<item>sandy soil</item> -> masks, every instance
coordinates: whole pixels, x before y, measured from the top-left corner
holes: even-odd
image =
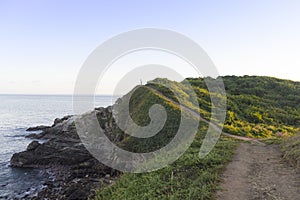
[[[237,149],[237,151],[231,163],[229,163],[223,175],[223,180],[220,186],[221,190],[217,194],[217,199],[222,200],[295,200],[300,199],[300,176],[299,171],[297,171],[283,160],[278,146],[274,145],[265,145],[258,143],[241,143]]]

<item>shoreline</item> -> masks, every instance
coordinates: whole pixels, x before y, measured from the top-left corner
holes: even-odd
[[[52,126],[43,126],[31,127],[27,129],[28,132],[35,131],[41,131],[39,134],[33,133],[26,136],[28,138],[33,139],[25,151],[13,154],[10,161],[10,167],[17,168],[37,169],[46,172],[49,176],[40,187],[41,190],[30,193],[28,191],[24,192],[22,199],[42,199],[46,198],[51,199],[86,199],[93,196],[96,190],[112,183],[121,173],[104,165],[94,158],[85,148],[77,134],[74,122],[74,116],[69,115],[62,118],[55,119]],[[94,113],[98,116],[103,116],[109,121],[112,117],[111,106],[104,108],[95,108],[90,114]],[[112,129],[116,127],[106,127]]]

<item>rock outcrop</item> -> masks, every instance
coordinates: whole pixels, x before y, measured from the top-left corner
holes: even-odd
[[[107,184],[112,183],[116,176],[118,176],[120,173],[104,165],[94,158],[86,149],[82,143],[76,131],[75,123],[74,121],[76,116],[67,116],[60,119],[55,119],[54,124],[50,127],[39,127],[28,129],[34,131],[43,129],[42,133],[28,135],[27,137],[34,139],[41,139],[47,142],[41,143],[35,140],[29,144],[26,151],[14,154],[11,159],[10,163],[12,167],[31,168],[47,169],[49,172],[54,174],[54,180],[46,181],[45,186],[47,186],[34,197],[28,197],[28,199],[87,199],[95,188],[103,187],[103,184]],[[96,114],[100,124],[104,129],[109,137],[115,141],[120,141],[121,137],[112,135],[112,130],[116,128],[113,122],[111,106],[107,108],[98,108],[91,112],[91,114]]]
[[[51,127],[48,126],[40,125],[41,126],[31,127],[29,128],[25,131],[30,131],[28,132],[35,131],[43,131]]]

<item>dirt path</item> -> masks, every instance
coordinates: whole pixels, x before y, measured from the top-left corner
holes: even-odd
[[[220,186],[223,189],[217,193],[217,199],[222,200],[295,200],[300,199],[300,176],[299,172],[297,173],[295,169],[282,160],[281,154],[277,145],[264,145],[256,143],[241,143],[238,148],[237,152],[232,161],[227,167],[223,175],[223,181]]]
[[[294,168],[290,166],[282,160],[281,154],[279,148],[275,145],[266,145],[257,139],[240,136],[232,135],[228,133],[222,132],[223,135],[252,143],[241,143],[237,150],[237,152],[232,161],[228,166],[223,176],[223,182],[221,185],[222,191],[219,191],[217,195],[217,199],[222,200],[300,200],[300,174],[296,172]],[[200,113],[187,107],[182,104],[182,108],[197,117],[201,120],[211,125],[216,131],[221,129],[216,125],[203,118]],[[164,97],[175,104],[180,105],[173,100],[168,98],[158,91],[151,87],[146,87],[154,92]]]
[[[196,117],[200,118],[198,119],[208,124],[214,128],[215,130],[220,131],[221,131],[221,128],[211,122],[203,117],[202,116],[199,112],[192,109],[184,105],[181,105],[177,102],[172,99],[169,98],[164,95],[164,94],[149,86],[144,86],[153,92],[160,95],[161,96],[170,101],[174,104],[175,104],[182,107],[182,109],[183,109]],[[228,137],[229,137],[240,140],[247,141],[251,141],[260,144],[264,144],[258,140],[254,138],[252,138],[241,136],[234,135],[227,133],[223,131],[222,130],[222,134]]]

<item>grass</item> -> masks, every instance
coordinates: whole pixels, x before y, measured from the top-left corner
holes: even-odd
[[[297,167],[300,168],[300,135],[299,133],[286,139],[282,142],[281,147],[284,154],[284,158],[288,160],[289,162],[293,164]]]
[[[283,143],[281,142],[285,139],[278,137],[276,138],[272,138],[262,139],[259,141],[263,142],[268,145],[274,144],[278,145]]]
[[[132,199],[147,199],[149,200],[160,199],[214,199],[214,195],[218,187],[219,177],[225,166],[230,161],[236,147],[237,142],[231,139],[223,137],[219,140],[217,144],[210,154],[201,160],[198,156],[204,133],[206,132],[207,126],[203,126],[199,131],[196,138],[189,149],[175,162],[171,165],[157,171],[143,174],[124,174],[112,185],[105,188],[101,191],[97,190],[95,200],[120,200],[124,199],[128,200]]]
[[[231,159],[238,142],[230,138],[222,137],[218,142],[213,150],[203,159],[199,159],[199,151],[204,137],[207,130],[207,124],[200,123],[200,128],[194,141],[185,153],[174,163],[162,169],[153,172],[140,174],[132,174],[126,173],[121,175],[117,181],[113,184],[100,189],[96,193],[95,200],[120,200],[141,199],[145,200],[164,199],[213,199],[218,187],[220,179],[220,175],[226,165]],[[138,139],[124,134],[124,139],[120,141],[119,146],[124,149],[133,152],[149,152],[158,149],[167,144],[173,138],[180,123],[181,112],[178,106],[165,98],[165,96],[177,102],[175,93],[183,98],[183,104],[194,110],[198,110],[204,118],[209,119],[211,106],[209,95],[203,79],[188,79],[196,92],[199,104],[199,110],[194,104],[190,103],[189,91],[184,82],[180,83],[169,81],[165,79],[157,79],[147,85],[160,92],[156,93],[144,87],[137,88],[130,100],[130,114],[134,122],[141,126],[147,125],[151,120],[148,115],[148,111],[153,104],[158,104],[163,106],[168,114],[168,118],[163,129],[153,137],[144,139]],[[258,90],[254,90],[250,94],[247,87],[242,87],[241,84],[235,84],[227,96],[228,110],[224,130],[232,134],[249,136],[259,138],[269,138],[262,141],[268,144],[280,144],[283,140],[276,138],[276,134],[285,136],[294,133],[297,122],[299,116],[297,112],[292,116],[286,114],[278,116],[278,113],[283,113],[284,109],[288,109],[293,106],[294,101],[286,102],[283,94],[278,96],[276,92],[268,93],[267,99],[255,94]],[[286,158],[290,159],[299,163],[300,155],[300,137],[286,140],[282,143]],[[228,87],[231,88],[230,83],[238,81],[236,77],[227,78]],[[262,85],[257,85],[259,91],[269,91]],[[167,84],[173,91],[159,85],[159,83]],[[299,99],[295,91],[295,95],[290,97],[292,99]],[[249,83],[257,83],[251,80],[261,79],[252,77]],[[276,105],[279,100],[286,106]],[[130,132],[133,133],[138,130],[130,129]]]
[[[199,151],[208,127],[207,123],[201,122],[200,127],[192,144],[188,149],[176,162],[162,169],[153,172],[140,174],[130,174],[128,173],[122,174],[114,184],[107,186],[96,192],[95,200],[111,200],[150,199],[213,199],[215,193],[218,188],[219,177],[225,165],[230,161],[235,149],[237,142],[231,139],[224,137],[221,138],[213,150],[203,159],[199,159]],[[159,95],[144,87],[139,87],[135,92],[130,100],[130,114],[135,123],[142,126],[148,124],[150,121],[148,114],[149,108],[156,103],[162,105],[166,110],[168,114],[168,118],[163,129],[153,137],[148,139],[137,139],[126,135],[120,143],[121,148],[134,152],[150,152],[167,144],[174,136],[178,129],[181,114],[186,117],[184,113],[181,113],[179,107],[171,102],[167,101],[163,96]]]

